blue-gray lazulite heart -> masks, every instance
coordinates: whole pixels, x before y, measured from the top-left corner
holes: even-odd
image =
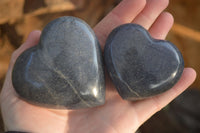
[[[175,85],[180,78],[182,74],[184,67],[184,62],[181,54],[177,48],[171,43],[167,41],[160,40],[156,40],[150,37],[149,33],[142,27],[138,25],[134,24],[126,24],[121,26],[120,26],[113,30],[107,39],[104,54],[105,61],[108,72],[114,84],[122,98],[129,100],[133,100],[140,99],[156,95],[165,91],[169,89]]]
[[[27,50],[20,55],[15,63],[12,75],[12,80],[14,88],[21,98],[33,104],[46,107],[55,108],[63,108],[74,109],[92,107],[104,104],[105,98],[105,89],[104,74],[102,58],[100,47],[98,42],[92,30],[86,23],[81,20],[77,18],[71,17],[61,17],[49,23],[44,29],[41,36],[39,44]]]

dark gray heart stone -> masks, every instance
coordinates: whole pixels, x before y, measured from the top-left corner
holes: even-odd
[[[12,80],[14,88],[21,98],[33,104],[46,107],[55,108],[63,108],[74,109],[91,107],[98,106],[104,104],[105,98],[105,87],[104,74],[101,51],[99,44],[92,30],[86,23],[81,20],[77,18],[71,17],[61,17],[49,23],[44,29],[41,36],[39,44],[27,50],[20,55],[17,60],[14,67],[12,75]]]
[[[142,27],[138,25],[134,24],[125,24],[113,30],[109,36],[107,40],[104,52],[105,54],[105,62],[110,76],[113,82],[122,98],[129,100],[134,100],[152,96],[163,92],[171,88],[178,81],[182,74],[184,67],[184,62],[181,54],[177,48],[171,43],[167,41],[160,40],[156,40],[150,37],[149,33]]]

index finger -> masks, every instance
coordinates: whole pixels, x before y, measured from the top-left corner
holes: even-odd
[[[98,38],[101,45],[102,50],[104,46],[104,44],[109,33],[116,27],[122,24],[129,23],[140,13],[145,6],[146,2],[146,0],[124,0],[116,7],[94,27],[94,30],[96,34],[97,38]]]

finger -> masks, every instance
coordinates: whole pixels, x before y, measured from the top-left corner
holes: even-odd
[[[169,0],[147,0],[147,3],[144,9],[133,21],[133,23],[139,24],[143,26],[145,29],[149,29],[156,19],[164,9],[168,6],[169,2]]]
[[[96,35],[99,40],[102,47],[103,49],[105,41],[108,35],[112,30],[113,29],[118,26],[125,23],[130,23],[141,11],[145,6],[146,2],[146,0],[124,0],[116,7],[100,22],[94,27],[94,32],[95,30]]]
[[[172,26],[174,21],[173,17],[170,13],[166,12],[161,13],[160,15],[155,22],[151,27],[149,30],[149,32],[153,38],[158,39],[165,39],[165,38],[167,35]]]
[[[172,88],[166,92],[162,94],[140,101],[133,103],[134,109],[133,107],[134,112],[137,112],[138,120],[138,124],[140,125],[154,114],[158,111],[160,110],[168,104],[175,98],[179,95],[193,83],[196,77],[196,72],[191,68],[185,68],[183,72],[182,76],[178,83]]]

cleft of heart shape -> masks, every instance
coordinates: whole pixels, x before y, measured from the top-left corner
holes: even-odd
[[[139,25],[135,24],[125,24],[120,26],[113,30],[106,41],[106,45],[104,51],[104,57],[107,70],[117,90],[123,99],[130,100],[135,100],[153,96],[164,92],[174,86],[180,78],[182,74],[184,67],[184,62],[181,54],[179,50],[172,43],[168,41],[160,40],[153,39],[145,29]]]
[[[39,44],[27,50],[20,55],[16,61],[12,74],[12,78],[13,86],[20,97],[30,103],[40,106],[52,108],[60,108],[75,109],[93,107],[98,106],[104,104],[105,100],[105,86],[103,65],[101,51],[98,41],[95,35],[90,27],[86,23],[79,19],[74,17],[61,17],[49,23],[44,29],[41,36]]]

